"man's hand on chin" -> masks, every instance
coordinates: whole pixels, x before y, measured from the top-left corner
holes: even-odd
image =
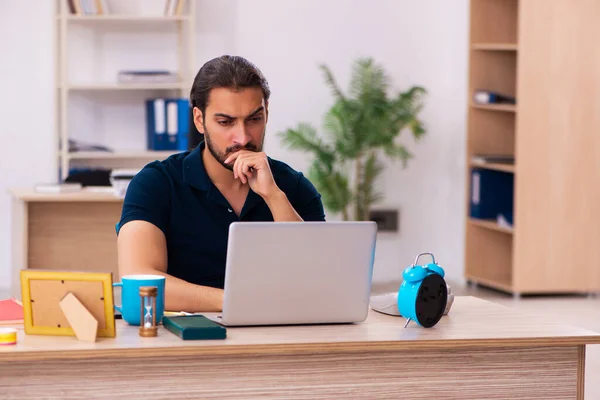
[[[239,179],[244,184],[249,184],[251,190],[261,196],[269,208],[273,216],[274,221],[303,221],[290,203],[286,195],[276,184],[271,171],[266,154],[263,152],[256,152],[245,150],[241,150],[228,157],[225,161],[226,164],[233,163],[233,168],[234,178]]]
[[[225,161],[226,165],[233,163],[233,173],[235,179],[239,179],[244,184],[249,184],[250,189],[262,197],[265,201],[276,198],[282,194],[273,177],[268,161],[267,155],[263,152],[257,152],[246,150],[240,150],[229,156]]]

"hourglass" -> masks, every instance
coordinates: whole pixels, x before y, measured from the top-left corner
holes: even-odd
[[[144,286],[139,288],[139,293],[141,301],[141,313],[139,335],[143,337],[153,337],[157,336],[156,313],[157,286]]]

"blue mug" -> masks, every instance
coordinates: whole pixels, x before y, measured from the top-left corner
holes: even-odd
[[[141,299],[139,293],[139,288],[145,286],[153,286],[157,287],[156,311],[156,323],[161,324],[164,311],[164,303],[165,277],[158,275],[126,275],[121,278],[121,282],[114,283],[112,287],[122,287],[122,293],[121,297],[122,301],[122,306],[115,305],[114,308],[121,313],[122,317],[129,325],[140,326],[141,310]]]

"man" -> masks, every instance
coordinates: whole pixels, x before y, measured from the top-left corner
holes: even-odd
[[[118,266],[120,275],[139,274],[158,274],[166,277],[165,308],[169,310],[194,312],[205,311],[218,311],[222,310],[225,263],[229,225],[235,221],[324,221],[325,217],[320,195],[313,186],[303,175],[282,162],[271,159],[262,151],[267,122],[270,91],[267,81],[255,66],[241,57],[223,56],[205,63],[196,76],[190,94],[194,123],[205,138],[195,150],[174,155],[161,162],[155,161],[145,166],[133,179],[129,185],[118,225]]]

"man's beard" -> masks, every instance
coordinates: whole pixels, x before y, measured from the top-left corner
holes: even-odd
[[[206,146],[213,157],[225,168],[232,171],[233,169],[234,163],[226,164],[225,160],[233,153],[240,150],[247,150],[257,152],[263,151],[262,150],[264,139],[264,133],[263,136],[263,140],[258,147],[252,143],[248,143],[244,146],[238,145],[231,146],[226,148],[225,152],[221,152],[216,149],[212,142],[210,138],[210,134],[207,130],[205,125],[204,128],[204,137],[206,144]]]

